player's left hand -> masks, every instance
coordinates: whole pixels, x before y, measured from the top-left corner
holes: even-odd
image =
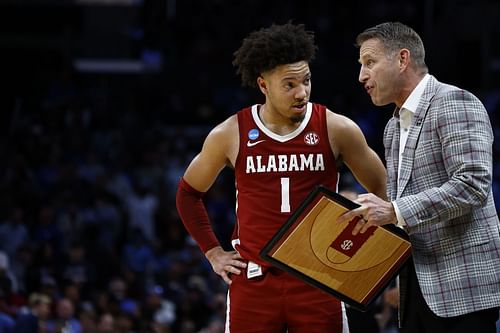
[[[216,274],[220,275],[227,284],[231,284],[231,280],[230,275],[235,274],[239,275],[242,269],[246,268],[247,264],[243,260],[240,254],[236,251],[227,251],[223,250],[221,246],[217,246],[205,252],[205,255],[211,264],[213,269]]]

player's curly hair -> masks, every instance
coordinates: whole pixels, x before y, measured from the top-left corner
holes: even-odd
[[[271,70],[280,65],[304,61],[310,62],[314,58],[317,47],[314,42],[314,33],[311,31],[306,31],[304,24],[299,24],[295,25],[289,22],[281,25],[274,24],[267,28],[263,28],[253,32],[243,40],[241,47],[234,54],[235,57],[232,63],[237,69],[237,74],[241,74],[242,83],[244,86],[257,87],[257,78],[264,72]]]

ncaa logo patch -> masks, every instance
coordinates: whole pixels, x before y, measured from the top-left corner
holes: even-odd
[[[249,130],[248,134],[248,138],[251,140],[254,140],[258,138],[260,134],[258,129],[254,129],[256,128]]]
[[[313,146],[318,144],[319,142],[319,136],[317,133],[313,132],[309,132],[304,135],[304,142],[308,145]]]

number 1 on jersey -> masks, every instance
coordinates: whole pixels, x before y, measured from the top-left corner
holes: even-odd
[[[290,206],[289,189],[290,182],[289,177],[282,177],[281,180],[281,212],[284,213],[289,213],[291,210]]]

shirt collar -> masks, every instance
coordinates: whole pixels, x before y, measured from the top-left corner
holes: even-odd
[[[430,76],[429,74],[425,74],[425,75],[417,85],[402,105],[401,110],[405,109],[413,113],[415,112],[417,108],[424,91]]]

